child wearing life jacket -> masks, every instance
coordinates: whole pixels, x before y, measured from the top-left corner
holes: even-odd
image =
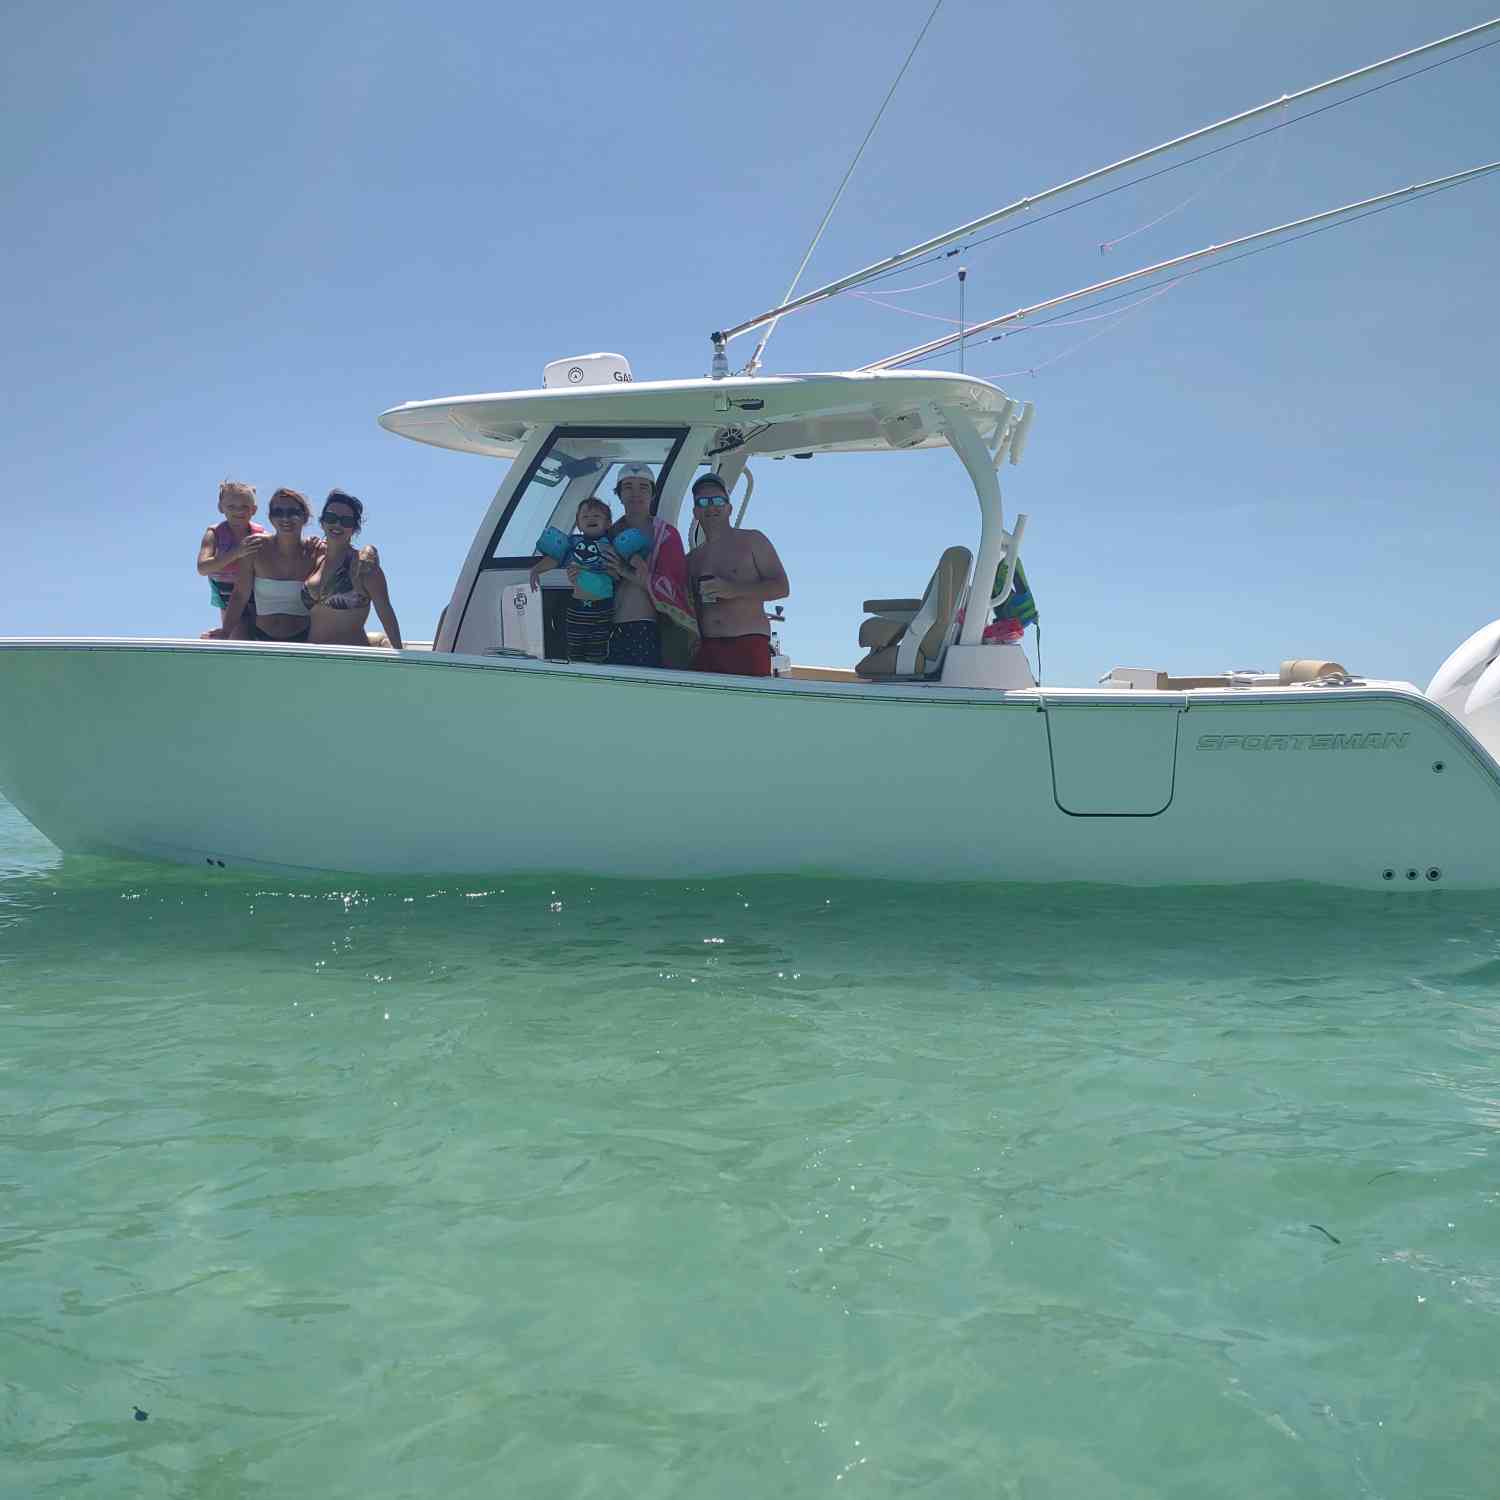
[[[537,591],[541,574],[559,567],[570,569],[572,588],[566,619],[568,660],[605,665],[614,613],[614,580],[607,568],[609,548],[624,559],[649,550],[650,540],[634,528],[609,540],[612,515],[609,504],[596,496],[582,500],[575,514],[575,531],[570,535],[550,526],[540,536],[529,578],[532,591]]]
[[[203,633],[202,639],[225,639],[224,615],[237,578],[240,561],[257,550],[268,533],[251,519],[257,508],[255,486],[226,479],[219,488],[218,509],[224,519],[206,530],[201,541],[197,562],[198,575],[208,578],[211,602],[220,610],[220,627]],[[254,622],[253,599],[241,619],[235,638],[249,639]]]
[[[558,567],[575,568],[566,620],[568,659],[573,662],[605,663],[608,640],[613,621],[613,581],[605,570],[603,550],[608,544],[607,534],[612,518],[609,505],[598,498],[587,498],[578,507],[575,517],[575,531],[569,536],[549,527],[538,541],[538,554],[529,574],[531,589],[538,589],[540,574]]]

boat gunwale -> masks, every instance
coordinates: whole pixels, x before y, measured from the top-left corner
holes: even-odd
[[[511,655],[401,650],[390,647],[284,642],[203,640],[168,637],[0,637],[0,653],[40,650],[232,655],[284,660],[343,659],[419,669],[456,668],[582,678],[634,684],[845,699],[1028,707],[1041,712],[1049,705],[1116,707],[1132,704],[1183,708],[1252,704],[1284,706],[1377,699],[1407,703],[1469,735],[1460,721],[1412,684],[1393,679],[1368,679],[1360,683],[1128,690],[1039,685],[1014,689],[950,686],[938,682],[882,681],[835,682],[786,676],[762,678],[679,669],[597,665]]]

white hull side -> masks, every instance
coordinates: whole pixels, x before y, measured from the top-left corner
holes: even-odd
[[[0,791],[64,850],[122,853],[234,868],[364,873],[561,872],[655,876],[822,872],[897,879],[1092,881],[1140,884],[1307,880],[1370,888],[1500,888],[1500,768],[1451,718],[1410,688],[1309,689],[1262,693],[995,693],[698,676],[358,649],[161,642],[0,641]]]

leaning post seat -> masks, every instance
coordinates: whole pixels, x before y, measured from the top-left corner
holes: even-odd
[[[854,667],[857,676],[867,679],[927,678],[938,674],[953,633],[954,620],[963,602],[972,559],[969,549],[957,545],[944,550],[921,598],[867,599],[863,605],[869,616],[860,626],[859,643],[868,653]]]

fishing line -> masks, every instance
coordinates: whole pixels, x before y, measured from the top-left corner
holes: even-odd
[[[888,302],[866,293],[851,291],[851,295],[877,306],[918,318],[939,322],[954,327],[960,326],[960,320],[940,315],[931,314],[900,306],[899,304]],[[952,279],[946,277],[942,280]]]
[[[1134,303],[1110,313],[1088,314],[1076,317],[1070,313],[1059,313],[1045,320],[1039,320],[1033,327],[1049,326],[1056,327],[1079,326],[1104,319],[1121,317],[1135,308],[1155,299],[1161,292],[1148,289],[1147,293]],[[1168,290],[1177,285],[1181,278],[1175,278],[1163,284],[1159,284],[1162,290]],[[1026,324],[1009,331],[1015,333],[1026,331]],[[1130,293],[1138,292],[1140,288],[1129,288]],[[1089,306],[1103,305],[1096,303]]]
[[[1178,282],[1173,281],[1159,287],[1156,291],[1134,303],[1112,314],[1100,315],[1108,320],[1105,327],[1043,361],[1023,369],[997,373],[990,378],[997,380],[1006,379],[1023,375],[1035,376],[1038,371],[1059,363],[1085,347],[1112,332],[1132,313],[1148,303],[1158,300],[1174,289]]]
[[[1221,186],[1237,174],[1244,164],[1230,160],[1223,170],[1213,175],[1179,203],[1137,227],[1098,243],[1101,256],[1111,253],[1117,245],[1148,231],[1171,218],[1215,187]],[[1270,177],[1279,163],[1284,137],[1278,137],[1271,160],[1267,165],[1263,176]],[[1286,123],[1284,106],[1282,123]]]
[[[892,296],[913,293],[926,290],[954,279],[956,272],[951,272],[940,277],[914,286],[902,288],[885,288],[885,295]]]

